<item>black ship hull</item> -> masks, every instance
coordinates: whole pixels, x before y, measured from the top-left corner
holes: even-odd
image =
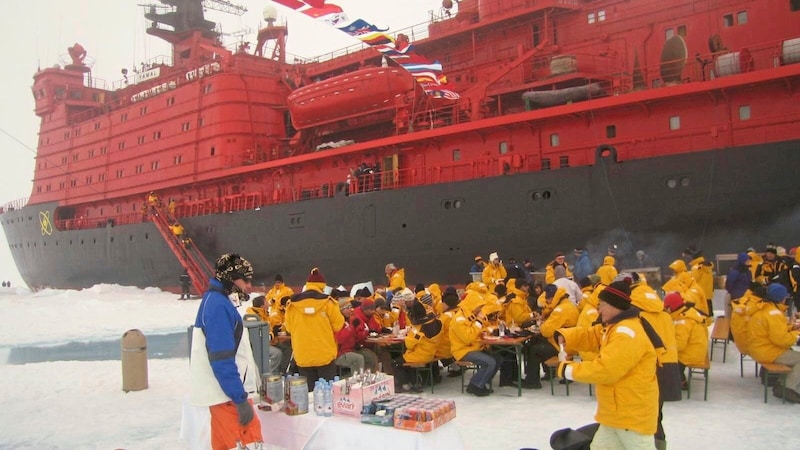
[[[219,253],[237,251],[254,263],[257,283],[268,282],[279,272],[290,285],[302,285],[311,267],[319,267],[331,286],[369,280],[384,284],[383,266],[390,261],[405,269],[408,283],[466,284],[473,257],[495,251],[503,258],[529,259],[542,268],[557,250],[567,252],[577,246],[586,247],[598,261],[611,243],[619,246],[619,267],[635,267],[634,251],[642,249],[659,265],[666,266],[689,244],[695,243],[710,260],[715,254],[739,252],[751,246],[761,250],[769,241],[788,248],[797,244],[800,221],[800,188],[792,169],[800,166],[800,140],[730,149],[618,162],[610,154],[593,166],[565,168],[452,183],[371,192],[268,206],[257,210],[184,218],[180,220],[203,253],[212,261]],[[18,269],[29,287],[81,288],[103,283],[175,289],[182,268],[152,223],[44,233],[39,213],[53,217],[54,204],[31,205],[2,214],[3,226]]]

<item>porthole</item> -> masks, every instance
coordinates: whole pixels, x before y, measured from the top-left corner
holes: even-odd
[[[542,197],[545,201],[546,200],[550,199],[551,195],[550,191],[545,191],[542,193]]]
[[[532,199],[536,201],[537,200],[541,199],[541,193],[537,191],[532,194]]]
[[[450,209],[452,205],[450,201],[445,201],[443,205],[444,207],[444,209],[448,210]]]
[[[666,182],[666,186],[671,189],[673,189],[677,187],[677,180],[673,179],[668,179]]]
[[[680,185],[683,187],[688,187],[690,183],[690,181],[688,177],[682,177],[680,180]]]
[[[461,208],[462,204],[461,200],[456,200],[453,204],[454,208],[458,209]]]

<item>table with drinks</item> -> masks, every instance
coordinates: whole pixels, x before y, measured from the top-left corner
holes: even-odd
[[[522,352],[525,342],[529,340],[534,335],[516,336],[510,333],[503,336],[483,336],[482,341],[484,345],[489,346],[496,352],[501,355],[508,354],[512,354],[516,357],[517,373],[517,377],[518,397],[521,397],[522,389],[522,373],[523,357]]]

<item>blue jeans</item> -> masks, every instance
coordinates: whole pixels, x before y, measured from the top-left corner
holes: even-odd
[[[466,354],[461,360],[470,362],[476,365],[478,368],[469,383],[477,387],[483,388],[487,388],[491,380],[493,379],[500,367],[502,360],[501,356],[481,351],[474,351]]]

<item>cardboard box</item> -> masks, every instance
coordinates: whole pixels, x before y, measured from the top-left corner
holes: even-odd
[[[454,408],[439,415],[433,416],[430,420],[420,421],[412,419],[404,418],[401,411],[395,411],[394,427],[400,429],[422,432],[429,432],[449,421],[456,417],[456,411]]]
[[[384,380],[365,386],[359,384],[351,386],[349,394],[344,393],[345,387],[347,380],[341,380],[334,383],[332,388],[333,396],[333,414],[360,418],[363,406],[375,400],[390,397],[394,394],[394,379],[391,375],[386,375]]]
[[[455,401],[441,399],[421,398],[405,406],[395,409],[394,416],[394,428],[422,432],[429,432],[449,421],[455,418],[456,414]]]

